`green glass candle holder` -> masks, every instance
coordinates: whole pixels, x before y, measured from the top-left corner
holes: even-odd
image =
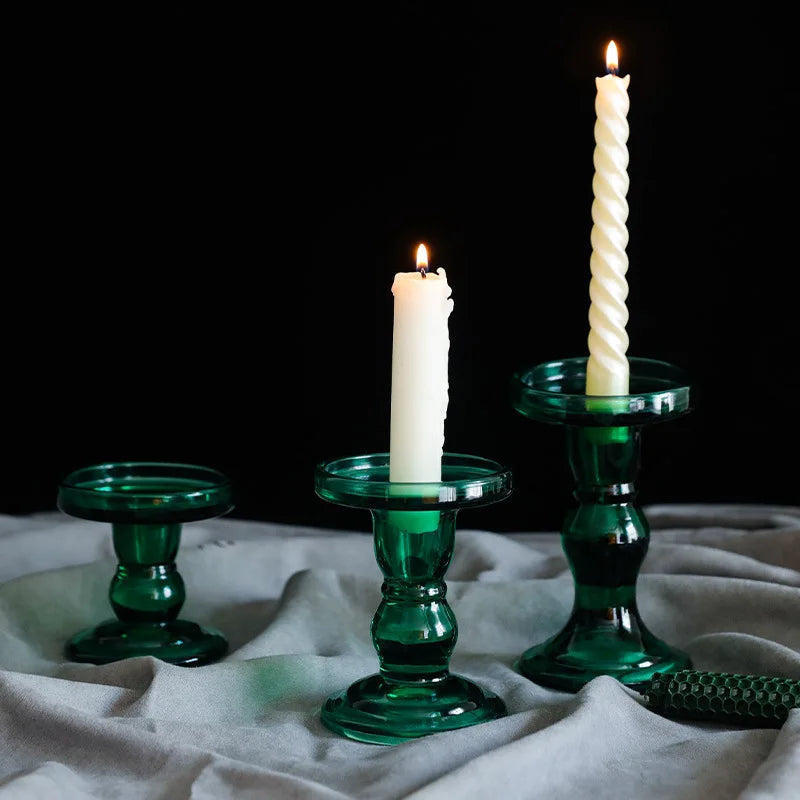
[[[690,388],[684,371],[668,363],[644,358],[630,358],[630,394],[622,396],[605,397],[585,395],[586,357],[548,362],[513,374],[511,385],[512,405],[518,412],[535,421],[565,426],[569,461],[576,485],[577,507],[567,513],[560,537],[574,580],[574,604],[570,618],[558,634],[524,652],[517,664],[518,671],[539,684],[574,692],[596,676],[609,675],[634,689],[644,689],[656,672],[666,673],[691,667],[689,656],[652,635],[641,619],[636,600],[636,580],[649,544],[649,525],[638,503],[634,482],[640,467],[641,435],[644,426],[673,419],[690,411]]]
[[[315,491],[321,498],[340,505],[366,509],[372,514],[375,557],[383,575],[382,600],[371,622],[371,637],[379,659],[379,671],[352,684],[349,688],[326,699],[320,719],[330,730],[362,742],[390,745],[442,731],[466,727],[504,716],[507,708],[498,696],[449,671],[449,661],[457,639],[457,621],[446,599],[445,574],[451,560],[455,539],[456,512],[500,501],[511,493],[512,473],[495,462],[474,456],[444,453],[442,463],[442,481],[431,483],[398,483],[389,481],[389,454],[376,454],[344,458],[317,465],[315,472]]]
[[[109,588],[109,600],[116,617],[72,636],[66,644],[66,658],[76,662],[103,664],[131,657],[149,655],[180,666],[198,666],[217,660],[227,652],[228,643],[219,631],[177,617],[186,597],[184,583],[175,563],[183,523],[222,516],[233,509],[231,484],[227,477],[212,469],[195,465],[151,462],[101,464],[80,469],[68,475],[59,485],[57,507],[67,515],[94,521],[111,523],[114,548],[119,562]]]

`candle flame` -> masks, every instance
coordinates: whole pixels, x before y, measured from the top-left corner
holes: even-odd
[[[417,249],[416,262],[418,270],[427,270],[428,266],[428,256],[427,249],[424,244],[420,244]]]
[[[612,39],[607,46],[606,57],[606,64],[608,72],[612,74],[616,74],[619,64],[619,58],[616,44]]]

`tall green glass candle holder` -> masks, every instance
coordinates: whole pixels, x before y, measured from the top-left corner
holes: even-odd
[[[652,635],[642,620],[636,602],[636,581],[649,544],[649,526],[637,499],[634,482],[640,469],[641,433],[645,426],[674,419],[690,411],[690,387],[684,371],[663,361],[630,357],[630,394],[621,396],[603,397],[585,395],[586,357],[544,363],[515,373],[512,378],[512,405],[518,412],[535,421],[565,426],[569,461],[576,485],[574,495],[578,506],[567,513],[560,537],[574,580],[574,604],[570,618],[558,634],[524,652],[516,665],[520,672],[539,684],[573,692],[598,675],[609,675],[634,689],[644,689],[657,672],[666,673],[691,667],[689,656]]]
[[[382,600],[371,622],[371,637],[378,655],[379,671],[352,684],[349,688],[328,698],[321,711],[322,722],[332,731],[361,742],[390,745],[442,731],[466,727],[505,716],[507,710],[501,698],[449,670],[449,661],[457,639],[457,621],[446,599],[445,575],[454,549],[456,512],[500,501],[512,492],[512,473],[495,462],[475,456],[445,453],[442,462],[442,481],[433,483],[398,483],[389,481],[389,454],[376,454],[344,458],[319,464],[315,471],[315,491],[321,498],[340,505],[366,509],[372,513],[374,553],[383,577]]]
[[[210,468],[186,464],[150,462],[106,463],[83,468],[68,475],[59,485],[57,507],[68,515],[94,521],[111,523],[114,548],[119,562],[109,588],[109,600],[116,617],[75,635],[66,644],[66,655],[71,661],[98,664],[108,663],[131,657],[149,655],[180,666],[199,666],[217,660],[227,652],[228,642],[219,631],[177,617],[186,597],[184,582],[175,564],[183,523],[223,516],[233,509],[231,483],[226,476]]]

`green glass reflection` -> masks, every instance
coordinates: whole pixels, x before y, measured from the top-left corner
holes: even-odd
[[[457,621],[448,601],[444,578],[454,550],[457,511],[503,500],[511,491],[511,473],[495,462],[468,455],[444,454],[441,483],[391,483],[388,479],[389,454],[373,454],[319,464],[314,474],[317,495],[336,504],[369,509],[372,515],[374,548],[377,563],[383,575],[382,600],[371,622],[371,637],[378,655],[379,671],[353,683],[349,688],[328,698],[320,716],[326,727],[351,739],[378,744],[394,744],[433,733],[470,726],[506,715],[503,700],[464,677],[450,673],[449,663],[458,635]]]
[[[635,483],[640,467],[642,427],[676,417],[689,411],[689,387],[684,372],[664,362],[631,357],[631,394],[609,398],[584,395],[586,358],[576,358],[543,364],[512,376],[512,403],[515,409],[532,420],[565,425],[568,457],[575,483],[576,507],[568,511],[561,531],[562,545],[574,579],[574,603],[570,618],[557,635],[524,651],[517,664],[518,671],[540,684],[573,692],[598,675],[609,675],[634,688],[644,688],[655,674],[691,667],[689,656],[652,635],[642,620],[636,602],[636,580],[648,547],[650,532],[646,517],[637,503]]]
[[[232,487],[226,476],[212,469],[194,465],[150,462],[104,464],[83,468],[68,475],[59,486],[57,505],[65,513],[79,518],[111,523],[113,545],[119,562],[109,588],[109,602],[116,617],[75,635],[66,644],[66,655],[71,661],[100,664],[137,656],[150,655],[180,666],[197,666],[217,660],[227,652],[228,643],[219,631],[177,618],[186,598],[185,585],[175,565],[183,523],[220,516],[232,510]]]

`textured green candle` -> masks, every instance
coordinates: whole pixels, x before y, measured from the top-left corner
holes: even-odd
[[[682,670],[672,674],[657,673],[653,676],[650,687],[644,693],[647,707],[663,716],[680,719],[717,722],[749,727],[779,728],[787,718],[790,708],[800,708],[800,681],[786,678],[743,674],[706,672],[693,670]]]

